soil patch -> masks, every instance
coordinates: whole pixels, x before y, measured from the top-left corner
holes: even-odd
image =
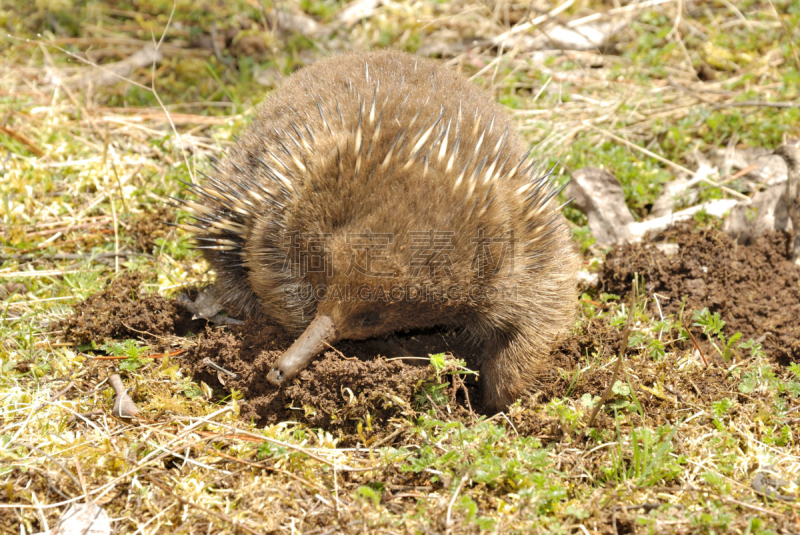
[[[517,415],[514,424],[519,434],[536,436],[546,442],[557,440],[568,434],[560,425],[558,418],[543,414],[538,406],[542,402],[557,397],[568,397],[576,401],[586,394],[596,397],[602,396],[612,378],[614,365],[609,363],[609,358],[618,355],[623,341],[622,328],[609,325],[607,318],[587,318],[561,343],[552,356],[555,362],[562,362],[559,379],[550,385],[548,389],[523,400],[523,408],[528,409]],[[692,366],[680,371],[676,370],[672,359],[655,360],[635,349],[627,349],[623,369],[617,380],[629,383],[638,402],[649,418],[658,425],[673,425],[678,417],[676,409],[693,405],[702,406],[726,398],[745,400],[738,390],[738,381],[723,369],[716,367]],[[664,340],[671,339],[669,350],[680,354],[692,348],[692,342],[678,339],[677,332],[664,332]],[[615,419],[608,413],[601,410],[593,424],[594,428],[614,431]],[[635,425],[643,425],[640,415],[631,413]]]
[[[724,331],[727,336],[741,331],[744,341],[752,338],[763,345],[765,352],[779,363],[800,362],[800,268],[788,259],[790,236],[783,232],[774,232],[763,235],[752,245],[740,246],[719,230],[705,228],[692,229],[689,222],[670,228],[659,237],[658,243],[677,245],[677,252],[670,255],[664,253],[655,242],[626,245],[609,252],[600,277],[604,291],[624,296],[631,291],[634,275],[644,276],[646,293],[669,297],[669,302],[660,301],[664,314],[673,313],[677,316],[685,305],[684,323],[690,327],[691,312],[705,308],[718,313],[726,323]]]
[[[234,389],[242,394],[241,417],[262,426],[293,420],[336,433],[342,445],[382,441],[394,432],[393,417],[413,416],[419,410],[434,410],[442,420],[472,422],[481,411],[479,386],[472,376],[462,381],[445,372],[437,379],[428,362],[428,354],[446,353],[474,365],[476,349],[457,333],[435,330],[397,334],[386,339],[342,342],[319,357],[291,383],[279,390],[265,380],[268,370],[295,340],[278,325],[250,319],[243,326],[224,328],[193,320],[178,302],[140,293],[140,275],[122,275],[102,291],[76,306],[74,314],[66,323],[67,339],[81,343],[138,337],[154,345],[193,332],[200,333],[192,347],[181,359],[181,366],[197,380],[210,386],[219,400],[228,397]],[[513,423],[521,435],[535,435],[546,442],[560,439],[564,433],[557,416],[542,413],[540,406],[555,397],[579,397],[584,394],[601,395],[611,376],[611,367],[593,366],[618,352],[623,339],[620,330],[602,319],[587,319],[551,354],[555,379],[525,400]],[[667,363],[629,356],[626,366],[638,391],[640,383],[649,387],[664,381]],[[733,395],[727,378],[720,372],[720,378],[682,376],[678,392],[688,391],[690,383],[706,389],[719,385],[711,400]],[[667,396],[640,395],[640,401],[651,414],[674,410],[674,400]],[[446,383],[448,402],[436,399],[435,388]],[[596,427],[612,428],[613,420],[600,415]],[[577,376],[574,371],[579,363],[585,369]],[[232,373],[219,372],[209,362]],[[708,401],[694,385],[698,398]],[[660,421],[670,421],[667,414]]]
[[[100,343],[126,339],[141,339],[152,346],[152,352],[168,351],[170,345],[190,333],[200,333],[194,345],[181,359],[182,367],[196,379],[209,385],[220,399],[228,397],[234,389],[243,394],[241,416],[262,426],[289,420],[299,421],[338,433],[345,444],[353,440],[378,440],[393,431],[387,424],[392,418],[434,405],[423,387],[447,382],[453,384],[453,377],[446,372],[438,379],[428,364],[429,354],[448,353],[473,362],[475,350],[461,342],[461,336],[435,330],[394,335],[385,340],[345,341],[320,356],[289,385],[279,390],[265,380],[275,360],[295,341],[280,326],[250,319],[243,326],[227,328],[212,327],[204,320],[192,320],[191,314],[176,301],[141,293],[142,276],[134,273],[120,276],[101,291],[75,306],[73,314],[64,323],[65,339],[78,344]],[[479,399],[476,381],[458,382],[459,388],[449,397],[457,402],[435,409],[448,411],[442,418],[469,420],[475,415],[467,408]],[[209,361],[239,377],[234,377],[214,369]],[[103,368],[113,364],[99,363]]]
[[[343,445],[397,440],[392,418],[412,416],[419,410],[434,410],[442,420],[472,421],[480,410],[480,394],[473,378],[461,383],[445,372],[437,379],[427,360],[429,354],[447,353],[474,366],[476,349],[457,333],[435,330],[397,334],[386,339],[342,342],[319,357],[290,384],[278,390],[265,380],[271,366],[295,340],[278,325],[250,319],[240,327],[211,327],[203,320],[195,322],[178,302],[140,293],[140,275],[121,276],[102,291],[76,306],[74,315],[65,322],[66,339],[79,343],[138,338],[154,345],[194,332],[200,335],[180,363],[197,381],[206,383],[220,400],[235,390],[242,394],[241,417],[261,425],[295,420],[336,433]],[[609,253],[601,277],[605,290],[625,296],[631,290],[634,274],[644,275],[647,294],[659,293],[664,314],[683,312],[685,325],[692,311],[707,307],[726,319],[726,333],[742,332],[745,338],[761,340],[767,353],[780,362],[797,361],[800,347],[800,270],[787,259],[787,235],[771,233],[754,245],[739,248],[722,232],[681,225],[662,234],[660,242],[676,244],[679,252],[668,256],[652,243],[624,246]],[[541,405],[556,397],[580,398],[584,394],[601,395],[611,378],[612,367],[602,365],[619,352],[623,334],[604,318],[587,319],[551,354],[555,380],[526,400],[514,424],[519,433],[557,441],[565,431],[557,416],[542,412]],[[656,361],[629,351],[625,368],[640,405],[660,423],[673,422],[675,407],[739,396],[731,377],[720,369],[693,367],[678,373],[667,360]],[[669,332],[670,350],[681,352],[692,349],[690,343]],[[601,413],[594,426],[611,430],[614,421]],[[435,401],[436,389],[448,388],[449,403]],[[233,375],[217,371],[208,362],[230,371]]]
[[[280,326],[249,319],[243,327],[228,329],[206,329],[184,362],[195,379],[209,385],[222,397],[227,396],[233,388],[242,393],[245,399],[241,408],[241,417],[261,425],[267,425],[289,420],[301,421],[313,426],[336,432],[345,443],[354,440],[379,440],[392,431],[388,423],[392,417],[413,413],[421,407],[431,407],[424,386],[438,383],[429,365],[427,355],[446,351],[453,355],[452,347],[463,357],[465,351],[443,333],[431,332],[397,335],[385,340],[346,341],[321,355],[293,381],[280,390],[265,380],[273,364],[294,341]],[[469,419],[470,413],[466,406],[466,396],[477,399],[477,385],[470,383],[450,397],[460,402],[448,406],[448,419]],[[213,368],[208,361],[238,375],[234,378]],[[443,374],[440,382],[453,382],[450,374]]]
[[[126,273],[114,280],[103,290],[91,296],[74,307],[73,314],[63,324],[66,339],[77,344],[97,343],[128,339],[141,339],[154,344],[154,348],[160,347],[159,342],[170,336],[185,336],[190,332],[199,332],[205,327],[205,321],[194,321],[189,313],[174,301],[167,300],[157,295],[145,295],[141,293],[140,287],[142,275]]]

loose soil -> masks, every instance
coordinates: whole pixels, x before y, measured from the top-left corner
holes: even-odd
[[[385,359],[388,352],[375,341],[340,344],[317,359],[293,381],[281,390],[266,382],[266,376],[273,364],[294,341],[279,326],[250,320],[243,327],[226,330],[208,328],[201,336],[185,362],[196,380],[204,382],[223,395],[233,389],[240,391],[246,399],[240,413],[243,418],[262,424],[272,424],[287,420],[301,420],[317,427],[350,429],[351,424],[363,421],[369,413],[373,421],[382,423],[410,408],[415,402],[415,395],[421,382],[429,378],[430,372],[425,362]],[[206,364],[207,359],[241,377],[234,379]]]
[[[463,381],[447,372],[437,379],[426,358],[429,354],[444,353],[474,363],[474,351],[458,333],[434,330],[393,335],[387,339],[340,343],[317,359],[287,386],[279,390],[264,380],[273,363],[294,341],[279,325],[251,320],[238,327],[213,326],[195,319],[175,301],[140,293],[140,277],[125,275],[75,308],[75,313],[65,324],[66,338],[77,343],[133,338],[167,349],[189,333],[199,333],[179,363],[196,381],[207,384],[220,400],[235,390],[243,394],[240,417],[263,426],[293,420],[334,432],[342,444],[391,442],[403,438],[394,433],[393,418],[412,415],[421,408],[437,411],[440,419],[474,421],[480,412],[478,387],[472,377]],[[765,351],[779,362],[798,361],[800,343],[800,270],[787,260],[787,236],[781,233],[769,234],[752,246],[738,247],[720,231],[682,225],[666,231],[658,241],[678,244],[678,253],[668,257],[652,243],[624,246],[609,253],[600,276],[605,291],[625,296],[630,292],[634,275],[644,276],[647,296],[658,293],[663,314],[682,314],[686,325],[692,311],[707,307],[726,319],[725,333],[742,332],[745,340],[752,337],[763,342]],[[622,345],[621,328],[609,326],[606,318],[585,318],[551,355],[558,379],[523,402],[523,410],[509,416],[517,432],[552,442],[570,431],[562,428],[558,416],[541,411],[541,404],[557,396],[578,399],[585,394],[600,396],[611,379],[611,366],[602,366]],[[670,359],[655,360],[630,350],[624,370],[645,413],[662,425],[675,421],[675,407],[739,397],[734,380],[721,368],[690,367],[677,374]],[[448,383],[449,405],[431,404],[431,384]],[[691,343],[665,332],[671,349],[681,355],[693,349]],[[613,432],[614,419],[601,412],[593,427]],[[233,376],[214,370],[209,361],[237,375]]]
[[[169,336],[185,336],[191,332],[199,332],[205,327],[205,321],[194,321],[189,313],[176,302],[167,300],[157,295],[145,295],[141,293],[140,285],[142,281],[142,275],[126,273],[109,283],[107,288],[91,296],[74,307],[73,313],[63,325],[66,339],[77,344],[100,343],[116,340],[139,339],[153,343],[157,347],[162,347]]]
[[[266,381],[267,372],[294,340],[277,325],[249,320],[243,327],[229,329],[207,328],[184,362],[196,380],[206,382],[220,397],[227,396],[233,388],[244,395],[240,417],[263,426],[289,420],[303,422],[335,433],[344,446],[360,441],[374,443],[386,439],[395,430],[390,424],[393,417],[412,416],[419,409],[433,407],[427,387],[448,382],[460,388],[450,387],[455,402],[443,407],[436,407],[442,419],[468,421],[476,416],[468,407],[480,398],[476,382],[456,379],[448,372],[437,378],[427,362],[430,354],[442,353],[472,361],[473,355],[456,334],[433,330],[398,334],[384,340],[344,341],[318,357],[293,381],[280,390]],[[208,365],[207,359],[240,377],[232,378]]]
[[[709,228],[692,230],[689,222],[670,228],[659,237],[658,243],[678,245],[678,252],[668,256],[653,242],[623,246],[608,253],[600,278],[604,291],[624,296],[630,292],[635,274],[643,278],[647,295],[659,294],[663,314],[681,315],[687,328],[691,323],[692,312],[707,308],[713,313],[717,311],[725,322],[724,333],[728,336],[741,331],[743,341],[753,339],[762,344],[765,352],[780,364],[800,361],[800,268],[789,260],[790,236],[784,232],[774,232],[763,235],[751,245],[739,246],[723,232]]]

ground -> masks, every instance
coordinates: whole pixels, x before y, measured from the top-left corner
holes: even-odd
[[[180,225],[188,216],[167,204],[229,147],[265,94],[291,72],[321,57],[348,50],[389,46],[441,58],[496,96],[541,160],[560,163],[561,180],[583,165],[603,166],[619,178],[634,217],[647,217],[663,184],[693,168],[699,156],[736,148],[774,148],[788,137],[800,138],[800,10],[792,1],[651,1],[635,6],[619,1],[394,3],[313,1],[273,3],[51,2],[0,2],[0,18],[8,32],[2,46],[0,149],[2,208],[0,390],[0,533],[36,533],[54,528],[72,504],[97,502],[117,532],[234,533],[800,533],[800,268],[789,260],[790,234],[772,231],[750,246],[737,245],[705,213],[632,246],[598,247],[581,212],[565,207],[589,283],[581,283],[579,319],[552,355],[557,378],[500,414],[484,413],[464,333],[436,330],[400,333],[386,339],[339,343],[281,391],[262,380],[272,363],[294,340],[279,325],[253,320],[230,326],[193,318],[180,301],[195,298],[213,278]],[[499,45],[503,32],[536,40],[550,20],[575,28],[598,14],[618,30],[601,44],[581,52],[517,39]],[[752,193],[761,185],[731,169],[720,169],[726,187],[697,187],[698,201]],[[120,417],[110,379],[117,374],[139,412],[135,418]]]

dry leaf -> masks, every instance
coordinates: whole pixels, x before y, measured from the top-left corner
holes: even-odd
[[[110,520],[105,510],[93,502],[86,504],[74,504],[62,515],[57,526],[49,531],[35,534],[36,535],[110,535],[111,531]]]

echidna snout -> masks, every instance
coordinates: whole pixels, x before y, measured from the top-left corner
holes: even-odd
[[[318,315],[302,334],[275,364],[268,374],[267,378],[272,384],[281,385],[292,379],[310,363],[312,359],[327,347],[337,341],[337,334],[331,317],[326,315]]]
[[[357,288],[356,295],[324,296],[317,305],[317,315],[292,345],[278,360],[268,374],[268,380],[275,385],[280,385],[290,380],[306,367],[314,357],[341,339],[360,340],[382,336],[398,331],[429,327],[433,325],[458,326],[458,321],[451,316],[455,309],[438,306],[439,295],[426,295],[424,301],[419,297],[411,301],[422,289],[413,286],[420,281],[410,273],[401,273],[394,278],[374,281],[369,285],[364,285],[362,277],[339,273],[323,284],[332,295],[338,288]],[[451,299],[455,297],[450,286]]]
[[[321,351],[337,340],[379,336],[399,330],[439,326],[456,327],[476,347],[485,407],[499,411],[520,395],[557,377],[548,355],[575,319],[578,258],[556,199],[553,175],[528,159],[529,151],[502,109],[485,93],[439,63],[392,51],[343,55],[321,61],[293,74],[263,103],[251,125],[225,159],[204,182],[191,188],[198,200],[184,202],[194,212],[197,244],[216,272],[216,294],[231,312],[268,318],[299,336],[268,374],[268,381],[285,385]]]

